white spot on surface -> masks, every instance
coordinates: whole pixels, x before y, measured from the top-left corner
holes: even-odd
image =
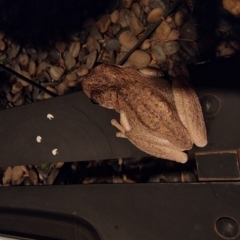
[[[53,149],[52,152],[53,155],[57,155],[58,153],[58,149]]]
[[[36,139],[36,140],[39,144],[42,140],[42,137],[41,136],[37,136]]]
[[[51,114],[47,114],[47,118],[50,120],[51,120],[55,117]]]

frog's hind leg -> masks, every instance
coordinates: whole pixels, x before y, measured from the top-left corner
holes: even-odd
[[[183,76],[180,76],[173,80],[173,93],[174,99],[178,114],[183,124],[188,130],[193,142],[200,147],[204,147],[207,143],[207,137],[205,124],[200,103],[197,95],[194,89],[190,84],[187,78]]]

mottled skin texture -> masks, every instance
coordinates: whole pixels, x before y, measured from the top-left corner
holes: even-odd
[[[82,84],[84,91],[88,97],[99,103],[101,106],[115,110],[120,113],[120,124],[114,119],[110,122],[121,131],[117,133],[117,137],[123,137],[127,138],[140,149],[154,156],[184,163],[187,161],[187,155],[183,151],[192,148],[193,143],[201,147],[207,144],[206,130],[201,108],[200,104],[194,89],[190,86],[186,77],[181,76],[176,78],[172,84],[163,78],[147,76],[132,68],[122,68],[117,66],[99,65],[83,80]]]

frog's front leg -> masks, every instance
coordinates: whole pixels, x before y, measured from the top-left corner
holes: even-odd
[[[117,120],[113,119],[111,120],[111,124],[117,128],[120,132],[117,132],[116,135],[118,137],[127,138],[125,134],[126,131],[130,131],[131,129],[131,127],[128,120],[125,112],[124,111],[120,111],[120,124]]]
[[[194,89],[191,85],[186,77],[182,76],[178,76],[173,82],[172,87],[175,104],[178,114],[184,126],[187,128],[192,140],[196,145],[200,147],[204,147],[207,143],[207,137],[205,124],[201,107],[198,97]]]

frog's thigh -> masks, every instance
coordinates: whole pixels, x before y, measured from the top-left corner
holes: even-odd
[[[193,88],[185,77],[179,77],[173,81],[173,91],[174,99],[178,114],[184,126],[187,128],[192,140],[197,146],[202,147],[207,144],[207,140],[206,129],[204,120],[200,103],[198,97],[195,92]]]

